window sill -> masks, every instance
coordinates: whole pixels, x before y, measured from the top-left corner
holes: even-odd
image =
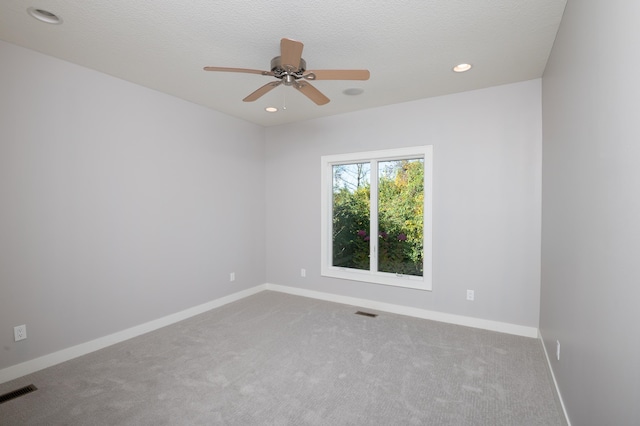
[[[428,291],[432,290],[430,279],[424,277],[386,273],[376,273],[366,270],[362,270],[334,267],[326,267],[322,268],[321,275],[323,276],[361,282],[385,285],[397,287]]]

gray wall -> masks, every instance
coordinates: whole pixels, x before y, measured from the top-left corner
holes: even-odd
[[[267,281],[271,283],[388,303],[533,327],[537,328],[539,318],[541,179],[541,118],[540,79],[526,82],[395,105],[266,129],[267,228]],[[424,291],[320,277],[320,159],[322,155],[392,148],[427,144],[434,145],[433,276],[433,291]],[[475,289],[476,302],[466,302],[466,289]],[[300,278],[300,268],[307,269],[307,278]]]
[[[569,0],[555,45],[543,79],[543,186],[541,332],[549,352],[555,353],[556,339],[561,342],[561,361],[552,360],[552,365],[572,423],[579,426],[624,425],[640,425],[640,339],[638,329],[640,322],[640,170],[640,103],[640,33],[639,29],[640,2],[617,0]]]
[[[264,129],[156,92],[0,41],[0,256],[0,369],[186,309],[265,282],[264,155]],[[27,324],[28,340],[13,343],[13,325]],[[229,272],[235,271],[238,281],[229,284]]]

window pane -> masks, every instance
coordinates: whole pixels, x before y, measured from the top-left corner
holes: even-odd
[[[332,239],[333,243],[333,266],[349,268],[369,270],[370,266],[369,250],[370,244],[369,230],[370,226],[370,163],[357,163],[353,164],[333,165]]]
[[[383,272],[419,276],[423,275],[424,182],[424,162],[421,158],[411,160],[387,161],[379,163],[378,198],[378,271]]]

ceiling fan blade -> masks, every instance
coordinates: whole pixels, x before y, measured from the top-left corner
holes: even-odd
[[[268,71],[257,70],[253,69],[237,68],[217,67],[208,66],[203,68],[206,71],[213,71],[232,72],[247,73],[258,74],[268,76],[274,76],[274,72]]]
[[[370,72],[367,70],[315,70],[313,71],[309,71],[303,76],[307,79],[312,80],[368,80],[370,76]]]
[[[299,69],[302,52],[304,47],[303,43],[292,39],[283,38],[281,41],[281,63],[284,68],[289,71],[296,71]],[[286,69],[291,66],[290,70]]]
[[[255,91],[243,99],[244,102],[250,102],[254,101],[258,99],[276,87],[282,84],[282,81],[277,81],[273,82],[270,82],[259,88]]]
[[[330,100],[323,94],[317,89],[309,83],[302,81],[297,81],[294,85],[294,87],[318,105],[323,105],[327,104]]]

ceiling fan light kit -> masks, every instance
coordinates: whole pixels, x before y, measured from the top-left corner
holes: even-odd
[[[274,57],[271,61],[270,71],[239,68],[215,67],[204,67],[205,71],[237,72],[258,74],[266,76],[272,76],[279,80],[265,84],[242,100],[246,102],[253,102],[280,85],[292,86],[318,105],[326,105],[330,100],[307,81],[324,80],[368,80],[370,76],[369,70],[319,70],[307,71],[306,62],[302,57],[303,43],[292,39],[282,38],[280,46],[282,55]]]

